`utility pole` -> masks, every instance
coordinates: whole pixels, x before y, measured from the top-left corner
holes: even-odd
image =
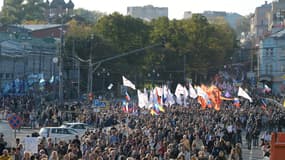
[[[183,69],[184,74],[183,72],[184,84],[186,81],[186,55],[184,55],[184,59],[183,62],[184,60],[183,64],[184,62]]]
[[[75,63],[76,66],[75,65],[73,69],[74,69],[75,72],[75,67],[78,67],[77,68],[77,96],[79,101],[80,97],[80,61],[78,59],[74,59],[78,62]],[[76,57],[75,54],[75,40],[73,40],[72,52],[72,56],[75,57]]]
[[[88,73],[87,94],[92,93],[93,74],[99,67],[102,63],[106,62],[123,57],[130,55],[140,53],[138,52],[145,53],[140,51],[142,51],[153,48],[157,47],[162,45],[164,43],[157,43],[141,48],[137,49],[127,52],[114,56],[110,57],[94,62],[92,62],[92,56],[93,48],[91,43],[90,49],[90,53],[89,58],[88,60],[84,60],[78,57],[75,58],[81,62],[87,63],[88,61]],[[91,35],[91,40],[95,39],[94,38],[94,34]],[[93,42],[92,40],[91,42]]]
[[[59,58],[59,104],[62,105],[63,103],[63,75],[62,70],[63,64],[62,66],[63,60],[62,60],[63,58],[63,53],[64,49],[63,44],[64,46],[63,42],[64,44],[63,37],[63,28],[64,30],[63,23],[63,19],[62,17],[61,24],[60,39],[60,43]]]
[[[92,93],[93,91],[93,83],[92,85],[93,81],[93,66],[92,61],[93,55],[92,57],[93,49],[93,44],[94,34],[91,34],[90,41],[90,51],[89,58],[88,63],[89,61],[88,76],[88,93]]]

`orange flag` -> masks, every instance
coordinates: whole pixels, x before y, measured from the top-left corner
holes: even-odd
[[[205,99],[200,96],[198,96],[197,101],[198,99],[198,104],[199,102],[203,110],[205,110],[207,105],[206,101],[205,100]]]

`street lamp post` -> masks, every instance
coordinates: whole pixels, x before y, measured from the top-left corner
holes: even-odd
[[[73,40],[72,51],[72,55],[73,55],[72,59],[75,60],[75,64],[73,69],[75,70],[76,66],[77,68],[77,97],[79,101],[80,99],[80,60],[78,58],[74,58],[76,57],[75,54],[75,40]]]
[[[88,72],[88,93],[92,93],[93,91],[93,71],[92,56],[93,58],[92,54],[93,50],[93,46],[92,46],[93,44],[94,34],[91,34],[90,41],[90,48],[89,61],[88,59],[89,64],[88,67],[89,65]]]
[[[62,66],[63,60],[62,61],[63,57],[64,48],[63,29],[63,21],[61,24],[60,38],[60,42],[59,57],[58,55],[59,61],[59,104],[62,105],[63,103],[63,75],[62,70],[63,64]]]
[[[78,100],[80,100],[80,61],[78,61],[77,65],[78,69],[77,67],[77,75],[78,73],[77,77],[78,75],[77,80],[78,80],[77,83],[77,92]]]

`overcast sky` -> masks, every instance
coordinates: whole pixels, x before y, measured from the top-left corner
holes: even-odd
[[[249,13],[253,13],[256,7],[260,6],[266,2],[263,0],[71,0],[75,3],[75,8],[84,8],[90,10],[94,10],[110,14],[116,11],[124,15],[127,13],[127,6],[139,6],[152,5],[156,7],[168,7],[169,18],[172,19],[174,18],[179,19],[183,18],[184,11],[191,11],[195,13],[200,13],[206,10],[215,11],[219,11],[234,12],[238,13],[242,15],[248,15]],[[3,0],[0,0],[1,8],[3,4]],[[273,1],[269,0],[268,3]],[[64,0],[67,2],[70,0]],[[50,2],[53,0],[49,0]]]

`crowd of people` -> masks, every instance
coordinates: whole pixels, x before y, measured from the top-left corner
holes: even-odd
[[[75,160],[82,159],[86,160],[107,159],[113,160],[134,159],[159,159],[212,160],[237,160],[246,159],[242,154],[241,146],[243,135],[247,141],[248,149],[251,149],[252,145],[256,147],[262,146],[265,156],[270,154],[268,148],[270,138],[270,132],[280,130],[280,124],[285,115],[283,109],[269,103],[266,109],[254,104],[244,103],[239,108],[235,107],[230,103],[224,103],[220,111],[216,111],[212,109],[202,110],[198,103],[192,102],[189,106],[185,107],[179,106],[173,106],[165,109],[165,112],[157,116],[153,116],[146,110],[140,109],[135,113],[124,113],[119,105],[114,105],[107,109],[99,112],[88,112],[83,108],[81,114],[72,113],[70,117],[62,116],[63,112],[59,110],[54,106],[49,106],[41,115],[46,115],[46,119],[53,119],[54,115],[59,119],[64,118],[87,123],[94,126],[95,129],[89,130],[81,137],[74,137],[74,140],[68,142],[60,141],[55,143],[48,138],[43,138],[38,146],[39,152],[34,154],[25,151],[23,144],[20,143],[9,151],[2,147],[2,153],[1,160],[7,155],[12,156],[16,159],[22,160],[31,159],[62,159]],[[120,124],[108,129],[104,128],[102,124],[111,119],[119,121]],[[267,135],[261,135],[261,133],[267,133]],[[55,122],[60,125],[61,121]],[[69,107],[73,110],[75,108]]]
[[[253,103],[249,103],[247,99],[240,100],[240,106],[235,106],[233,101],[222,101],[221,108],[218,112],[212,108],[202,109],[197,101],[191,99],[186,106],[182,106],[176,105],[165,107],[163,112],[158,115],[151,115],[148,110],[137,107],[137,109],[130,113],[125,113],[122,109],[122,103],[112,104],[104,109],[94,112],[90,108],[83,104],[68,104],[60,107],[54,104],[42,103],[40,109],[35,109],[35,100],[31,97],[9,97],[2,98],[1,103],[6,105],[3,118],[15,113],[23,115],[24,121],[28,126],[38,128],[45,126],[60,126],[64,121],[81,122],[89,124],[93,129],[86,130],[84,134],[79,136],[75,136],[73,140],[67,141],[62,140],[55,142],[49,137],[41,137],[38,146],[38,153],[32,153],[25,151],[25,147],[20,139],[17,139],[15,148],[5,149],[5,135],[0,136],[0,160],[6,160],[10,159],[21,160],[35,160],[33,159],[45,160],[155,160],[246,160],[242,153],[242,146],[246,146],[249,151],[254,147],[261,149],[265,158],[270,156],[270,136],[272,132],[281,131],[285,124],[285,114],[284,109],[272,102],[260,103],[260,97],[257,95],[252,95]],[[238,70],[233,69],[233,74],[222,72],[214,79],[212,83],[226,91],[232,91],[228,94],[233,94],[235,83],[239,83],[243,79],[233,78],[234,72],[241,72]],[[111,127],[104,127],[108,121],[116,121],[120,123]],[[280,101],[280,98],[271,95],[271,98]],[[25,110],[18,110],[19,106],[23,106]]]

